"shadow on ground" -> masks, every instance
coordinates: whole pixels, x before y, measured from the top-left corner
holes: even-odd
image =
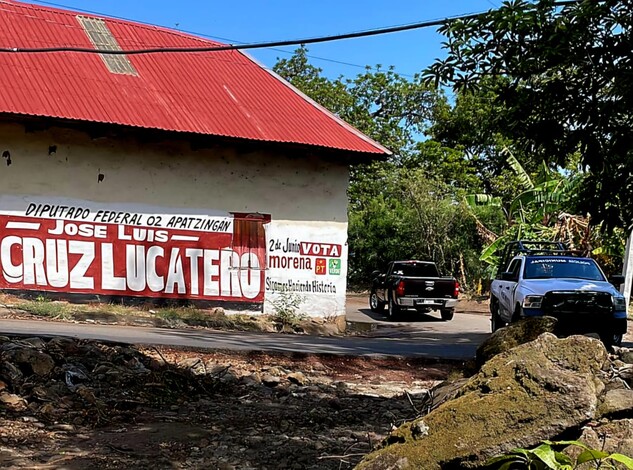
[[[368,309],[359,309],[359,311],[373,320],[379,322],[387,322],[390,324],[397,324],[401,322],[417,322],[421,323],[428,322],[443,322],[438,312],[435,311],[427,313],[421,313],[414,310],[409,310],[401,311],[395,319],[391,320],[385,312],[379,313],[374,312],[367,308]]]
[[[413,379],[432,381],[444,379],[452,367],[411,360],[395,360],[369,370],[367,359],[322,357],[306,358],[302,361],[252,354],[241,361],[234,356],[223,358],[194,352],[186,357],[170,355],[169,350],[138,349],[69,339],[42,341],[8,340],[3,351],[33,351],[30,343],[37,343],[54,361],[50,375],[42,376],[28,371],[10,381],[2,370],[0,375],[17,398],[14,407],[0,405],[0,468],[41,468],[79,470],[132,468],[157,470],[186,468],[337,469],[352,468],[388,434],[392,428],[416,417],[427,404],[430,396],[426,391],[388,397],[357,392],[350,380],[383,384],[399,369],[413,386]]]

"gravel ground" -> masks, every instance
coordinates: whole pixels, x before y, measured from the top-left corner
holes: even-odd
[[[41,340],[36,338],[25,340],[2,338],[0,342],[0,468],[109,469],[213,469],[350,469],[396,426],[419,415],[430,403],[428,390],[459,365],[448,363],[433,363],[396,358],[372,359],[324,356],[215,353],[169,349],[142,349],[66,339]]]

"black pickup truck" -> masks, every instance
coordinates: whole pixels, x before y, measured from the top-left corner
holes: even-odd
[[[393,319],[404,309],[415,309],[419,312],[426,313],[432,310],[439,310],[444,321],[452,320],[460,288],[458,281],[452,277],[441,277],[434,262],[411,260],[390,262],[385,273],[375,271],[369,300],[371,311],[380,312],[388,305],[388,318]]]

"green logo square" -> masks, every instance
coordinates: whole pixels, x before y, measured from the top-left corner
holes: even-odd
[[[330,259],[329,262],[329,274],[332,275],[340,275],[341,273],[341,260],[339,259]]]

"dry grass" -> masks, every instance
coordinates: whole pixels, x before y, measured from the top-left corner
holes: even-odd
[[[143,304],[136,306],[117,303],[94,302],[85,304],[75,304],[64,301],[52,300],[43,296],[32,298],[26,298],[4,293],[0,297],[0,305],[12,311],[25,313],[43,318],[80,321],[88,319],[95,321],[105,320],[109,323],[115,322],[129,324],[153,322],[158,326],[200,326],[233,330],[268,331],[272,328],[270,317],[263,315],[237,314],[225,315],[222,309],[202,309],[191,306],[156,307],[150,304]]]

